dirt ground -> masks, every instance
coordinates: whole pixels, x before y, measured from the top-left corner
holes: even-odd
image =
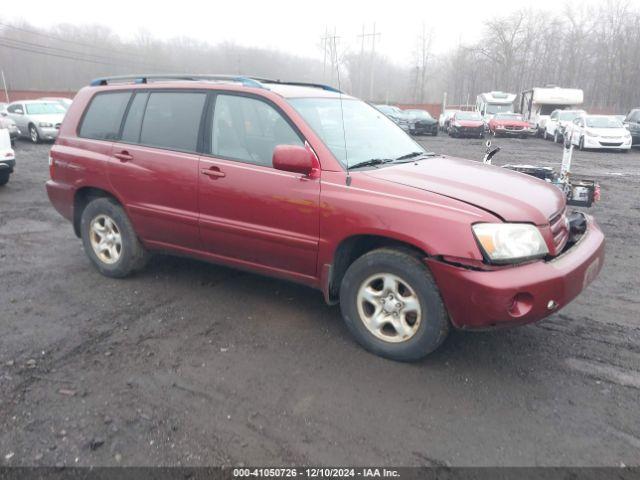
[[[17,143],[18,171],[0,192],[0,465],[283,465],[288,464],[339,465],[640,465],[640,302],[638,298],[640,255],[640,153],[576,152],[573,173],[600,180],[604,199],[592,210],[607,237],[607,260],[599,278],[568,307],[539,324],[510,330],[482,333],[454,332],[439,351],[417,364],[401,364],[375,357],[354,344],[342,322],[338,308],[325,306],[320,293],[300,286],[190,260],[157,255],[143,273],[124,281],[102,277],[90,264],[69,224],[50,207],[44,188],[49,146]],[[560,164],[561,146],[538,139],[496,141],[503,149],[494,162]],[[457,140],[440,136],[421,140],[433,151],[480,160],[484,151],[481,140]]]

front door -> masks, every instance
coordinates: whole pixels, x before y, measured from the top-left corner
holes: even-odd
[[[265,267],[274,272],[315,278],[319,233],[319,207],[320,179],[310,179],[297,174],[275,170],[272,166],[272,154],[276,145],[304,145],[303,139],[275,106],[257,97],[220,93],[211,101],[204,133],[205,154],[200,160],[198,193],[200,210],[200,230],[203,246],[208,252],[252,266]]]

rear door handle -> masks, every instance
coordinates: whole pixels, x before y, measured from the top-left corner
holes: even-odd
[[[227,175],[223,172],[217,167],[211,167],[208,169],[202,169],[201,172],[202,174],[210,177],[214,179],[217,178],[221,178],[226,176]]]
[[[116,153],[115,152],[114,157],[118,159],[122,162],[127,162],[133,160],[133,156],[131,155],[126,151],[121,151],[123,152]]]

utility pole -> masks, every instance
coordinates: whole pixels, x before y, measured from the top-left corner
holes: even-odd
[[[373,101],[374,91],[374,76],[375,70],[374,66],[375,52],[376,27],[376,25],[374,21],[373,27],[373,31],[371,35],[372,39],[371,57],[370,66],[370,75],[369,96],[369,100]],[[380,33],[376,34],[380,36]]]
[[[323,61],[323,81],[326,81],[326,69],[327,51],[328,29],[327,25],[326,27],[325,25],[325,32],[324,37],[321,38],[323,47],[324,58]]]
[[[361,48],[359,60],[359,82],[358,95],[363,98],[364,88],[364,56],[365,34],[365,26],[363,23],[362,28],[362,34],[360,35],[361,39]]]
[[[3,83],[4,90],[7,103],[10,103],[10,99],[9,97],[7,85],[4,73],[4,70],[0,70],[1,75]]]
[[[360,95],[364,97],[364,67],[363,69],[364,61],[364,50],[366,38],[370,37],[372,41],[370,55],[370,59],[369,72],[370,76],[369,83],[369,100],[373,100],[374,73],[375,43],[376,36],[380,36],[382,34],[376,32],[376,26],[374,22],[372,33],[366,33],[364,24],[362,30],[362,34],[357,36],[361,38],[360,66],[361,64],[360,81]]]
[[[337,44],[336,40],[340,38],[336,33],[336,28],[334,27],[333,34],[329,34],[328,27],[325,27],[325,35],[321,39],[323,43],[324,54],[323,69],[323,81],[326,81],[326,71],[327,57],[329,57],[330,65],[330,83],[333,83],[334,75],[339,63],[337,52]]]

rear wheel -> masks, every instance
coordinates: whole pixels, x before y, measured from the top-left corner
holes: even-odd
[[[114,200],[110,198],[97,198],[89,203],[82,212],[81,221],[81,232],[84,249],[87,255],[99,271],[106,276],[120,278],[127,276],[144,267],[148,259],[149,255],[139,241],[131,223],[121,206]]]
[[[39,133],[35,125],[31,124],[29,127],[29,135],[32,142],[36,144],[40,142],[40,138]]]
[[[0,172],[0,186],[3,186],[7,184],[9,180],[10,176],[10,173],[8,172]]]
[[[446,338],[450,327],[448,317],[437,287],[427,268],[419,258],[403,251],[391,249],[379,249],[368,253],[356,260],[348,269],[340,287],[340,306],[345,323],[358,342],[366,349],[380,356],[399,361],[415,361],[434,351]]]

